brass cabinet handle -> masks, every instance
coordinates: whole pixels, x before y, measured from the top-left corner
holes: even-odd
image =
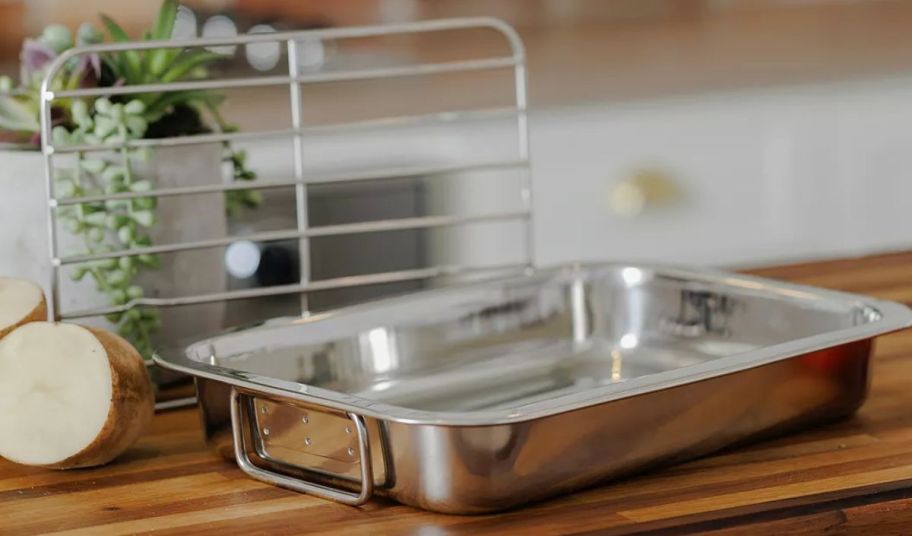
[[[636,217],[643,213],[649,206],[668,203],[680,197],[680,191],[676,183],[664,172],[653,170],[642,170],[612,185],[608,194],[608,204],[613,214],[623,217]]]

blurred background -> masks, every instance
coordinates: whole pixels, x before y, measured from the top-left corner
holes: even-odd
[[[534,260],[539,266],[582,260],[633,259],[741,267],[905,249],[912,244],[910,207],[912,154],[912,1],[891,0],[187,0],[180,11],[175,37],[212,36],[485,15],[499,17],[517,28],[527,46],[534,219]],[[524,258],[522,228],[484,224],[472,229],[409,230],[311,240],[310,276],[321,279],[447,264],[495,264]],[[307,223],[314,226],[393,218],[512,209],[518,178],[493,179],[487,171],[434,182],[417,177],[371,183],[330,184],[311,188]],[[503,105],[511,100],[509,72],[431,76],[419,84],[397,80],[306,88],[300,99],[308,125]],[[308,150],[305,167],[314,172],[465,163],[498,145],[480,136],[497,130],[485,123],[429,132],[383,131],[366,136],[324,137]],[[299,69],[306,72],[418,63],[505,53],[504,43],[492,35],[445,34],[397,39],[298,43]],[[0,72],[16,75],[21,41],[52,22],[75,28],[105,12],[137,37],[153,20],[159,1],[63,0],[0,0]],[[297,243],[250,247],[252,262],[240,247],[225,256],[235,287],[279,284],[297,281]],[[288,88],[233,89],[224,113],[244,131],[289,125]],[[269,192],[262,208],[232,219],[233,233],[294,228],[294,192]],[[285,60],[277,45],[226,50],[219,75],[250,76],[281,72]],[[293,159],[291,146],[250,142],[250,165],[263,178],[288,177]],[[420,287],[423,283],[408,281],[377,287],[328,291],[311,304],[328,306]]]
[[[519,28],[530,51],[531,73],[536,104],[547,105],[578,101],[660,96],[684,92],[783,82],[809,81],[899,72],[911,64],[908,31],[912,18],[912,5],[901,0],[351,0],[340,3],[330,0],[188,0],[182,4],[192,10],[199,33],[245,32],[260,24],[282,30],[395,22],[446,17],[484,15],[499,17]],[[84,0],[75,5],[64,0],[0,0],[0,58],[5,72],[14,72],[22,38],[38,34],[45,25],[59,22],[74,29],[83,21],[97,19],[96,13],[105,13],[136,34],[148,27],[160,4],[157,0],[118,1],[112,0]]]

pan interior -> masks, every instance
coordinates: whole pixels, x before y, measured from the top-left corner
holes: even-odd
[[[633,266],[614,265],[565,271],[501,282],[427,292],[377,303],[311,320],[289,320],[210,340],[192,357],[228,368],[337,391],[370,400],[423,411],[456,412],[514,408],[636,378],[698,364],[771,345],[851,327],[871,320],[871,313],[863,307],[784,290],[767,289],[751,280],[692,280]]]

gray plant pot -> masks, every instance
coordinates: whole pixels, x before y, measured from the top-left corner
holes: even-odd
[[[0,232],[0,275],[27,278],[40,283],[50,292],[51,270],[46,203],[44,160],[38,151],[1,150],[0,155],[0,212],[8,223]],[[225,291],[227,283],[221,247],[162,256],[161,269],[144,272],[137,281],[150,297],[187,296]],[[149,231],[154,243],[163,244],[227,236],[224,196],[218,194],[160,198],[157,209],[158,223]],[[220,144],[162,148],[153,152],[148,163],[135,169],[137,173],[154,181],[157,188],[213,184],[223,181]],[[170,345],[215,331],[222,327],[224,304],[213,304],[162,309],[162,328],[155,338],[156,344]],[[70,311],[105,305],[105,297],[99,294],[91,277],[77,283],[63,276],[60,287],[61,311]],[[58,242],[63,253],[79,251],[78,242],[64,229],[60,229]],[[85,318],[78,322],[99,327],[112,328],[104,318]]]

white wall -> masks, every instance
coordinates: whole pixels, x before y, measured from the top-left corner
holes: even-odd
[[[705,264],[758,264],[768,262],[912,247],[912,166],[912,77],[886,80],[790,88],[765,89],[613,106],[586,106],[533,114],[531,135],[536,199],[538,259],[547,265],[577,259],[642,259]],[[660,169],[683,193],[674,201],[649,207],[637,217],[622,217],[612,212],[607,199],[612,186],[641,168]]]

